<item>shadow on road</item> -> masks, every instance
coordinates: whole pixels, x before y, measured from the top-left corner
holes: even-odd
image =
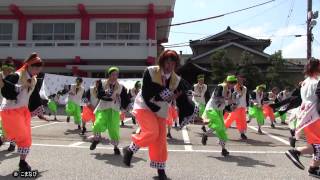
[[[90,154],[95,156],[95,159],[105,161],[106,164],[111,164],[111,165],[120,167],[129,168],[129,167],[124,164],[123,161],[123,157],[120,155],[109,154],[99,153],[92,153]],[[133,164],[137,162],[142,161],[147,162],[144,159],[133,156],[131,163]]]
[[[14,152],[9,152],[5,149],[6,150],[0,151],[0,165],[2,161],[8,159],[14,158],[19,156],[19,154]]]
[[[245,140],[241,140],[241,139],[234,140],[230,139],[230,142],[238,142],[245,143],[252,146],[263,146],[272,147],[279,146],[271,142],[261,141],[256,140],[252,139],[251,140],[249,136],[249,139]]]
[[[221,161],[228,162],[237,163],[237,166],[248,167],[262,166],[267,167],[275,167],[275,165],[266,163],[266,162],[253,159],[249,157],[245,156],[237,156],[219,157],[209,156],[207,157],[214,158]]]

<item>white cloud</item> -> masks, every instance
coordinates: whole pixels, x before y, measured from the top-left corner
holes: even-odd
[[[246,28],[242,28],[238,30],[235,31],[238,31],[246,35],[254,37],[259,39],[260,38],[262,37],[265,38],[269,36],[267,33],[267,29],[269,28],[269,23],[265,23],[265,24],[259,26],[255,26]]]
[[[193,1],[193,4],[195,8],[199,8],[202,9],[206,8],[207,4],[206,0],[196,0],[198,1]]]
[[[304,37],[296,38],[287,44],[282,49],[283,57],[290,58],[305,58],[306,56],[306,50],[307,52],[306,44],[307,40],[305,35]]]

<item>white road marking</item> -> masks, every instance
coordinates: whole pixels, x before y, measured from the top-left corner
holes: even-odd
[[[184,142],[186,145],[184,145],[185,150],[187,151],[191,151],[193,150],[190,140],[187,129],[185,128],[187,127],[183,127],[182,130],[182,134]]]
[[[53,125],[61,122],[55,122],[53,123],[46,124],[30,127],[33,129],[46,126]]]
[[[287,141],[279,137],[273,135],[263,130],[262,131],[263,133],[268,136],[272,138],[281,142],[286,145],[290,145],[291,144]],[[253,130],[258,131],[258,129],[257,128],[252,126],[248,126],[249,128]]]
[[[73,143],[68,146],[74,147],[72,146],[78,146],[85,143],[86,142],[81,141],[83,142],[80,141],[79,142]]]

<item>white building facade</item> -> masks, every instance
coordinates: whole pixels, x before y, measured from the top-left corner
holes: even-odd
[[[45,62],[45,72],[61,74],[69,74],[92,77],[102,77],[107,67],[115,65],[119,67],[121,71],[121,76],[127,78],[141,77],[141,73],[146,66],[154,64],[157,56],[159,47],[161,43],[167,42],[174,10],[175,0],[58,0],[0,0],[0,59],[13,58],[17,64],[21,63],[31,52],[38,52],[40,56]]]

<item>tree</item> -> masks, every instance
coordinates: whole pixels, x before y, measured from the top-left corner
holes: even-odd
[[[223,82],[228,74],[233,73],[235,69],[235,65],[230,58],[227,57],[227,51],[225,50],[219,50],[215,52],[211,57],[212,62],[211,63],[212,71],[212,75],[213,83],[216,84]]]
[[[268,83],[269,87],[277,87],[281,89],[285,88],[287,86],[291,86],[291,84],[285,77],[281,77],[280,73],[284,71],[285,63],[285,62],[282,56],[282,51],[280,50],[271,55],[270,60],[272,65],[267,68],[266,79]]]
[[[256,66],[253,58],[255,57],[250,53],[246,51],[243,51],[240,58],[239,65],[237,69],[237,71],[243,75],[246,79],[246,85],[249,90],[254,90],[256,86],[265,82],[265,80],[264,76],[261,71],[261,69],[257,66]]]

